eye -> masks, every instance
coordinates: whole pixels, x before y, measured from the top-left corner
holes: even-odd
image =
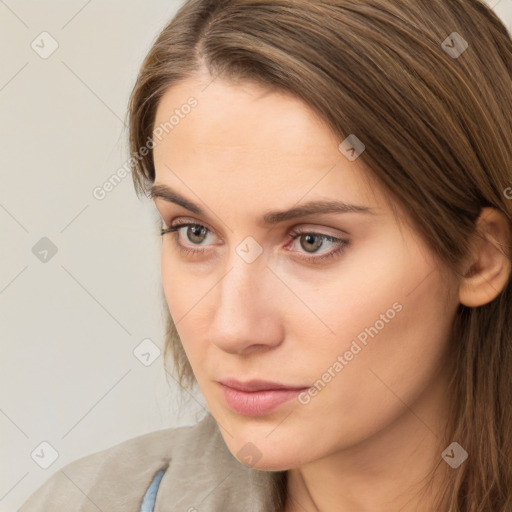
[[[338,256],[343,252],[349,241],[343,238],[336,237],[323,233],[316,232],[309,230],[303,230],[295,229],[289,233],[292,243],[299,239],[301,248],[305,250],[305,253],[299,250],[291,250],[298,258],[314,264],[323,262],[328,259]],[[180,240],[180,232],[186,228],[185,235],[186,240],[192,244],[192,246],[209,245],[202,243],[208,238],[208,234],[212,233],[209,229],[200,224],[183,222],[174,224],[168,228],[161,228],[161,236],[170,233],[175,233],[174,242],[178,249],[184,254],[195,255],[205,254],[208,249],[197,249],[188,245],[184,245]],[[318,250],[324,246],[326,242],[338,248],[327,252],[323,252],[317,255]],[[304,254],[310,254],[313,256],[308,256]]]
[[[205,249],[195,249],[185,245],[180,240],[180,231],[187,227],[185,234],[188,241],[195,245],[204,245],[203,243],[206,238],[206,234],[211,233],[209,229],[202,225],[193,223],[177,223],[167,228],[161,228],[161,237],[168,233],[175,233],[174,242],[178,249],[185,254],[192,254],[197,255],[205,252]]]
[[[296,229],[291,232],[292,242],[299,240],[301,248],[305,249],[306,253],[310,254],[314,254],[314,256],[304,256],[302,252],[299,252],[298,257],[312,263],[321,263],[328,259],[334,258],[340,255],[345,249],[349,242],[347,239],[332,236],[324,233],[314,232],[310,230],[300,230]],[[316,251],[325,245],[325,241],[337,247],[336,249],[322,253],[318,256]]]

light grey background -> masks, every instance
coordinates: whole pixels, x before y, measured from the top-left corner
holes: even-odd
[[[163,346],[164,333],[161,296],[158,217],[150,201],[136,196],[129,174],[102,201],[95,198],[92,191],[107,181],[128,159],[126,120],[127,101],[141,63],[155,37],[179,7],[182,1],[24,1],[0,0],[0,233],[0,329],[1,335],[0,384],[0,512],[13,512],[53,473],[72,460],[149,431],[196,422],[205,412],[193,399],[180,398],[172,377],[166,381],[162,356],[145,366]],[[58,248],[56,254],[31,251],[44,236]],[[31,48],[32,41],[45,57],[53,42],[41,32],[47,31],[58,43],[57,51],[45,59]],[[146,338],[142,353],[152,354],[136,359],[133,350]],[[41,442],[49,442],[59,456],[46,470],[41,467],[51,461],[53,451]]]
[[[94,198],[93,190],[103,185],[127,160],[126,106],[140,64],[158,33],[181,5],[181,0],[96,0],[82,1],[0,0],[0,233],[0,324],[1,328],[0,395],[0,512],[14,512],[37,487],[68,462],[149,431],[197,422],[204,413],[204,403],[198,395],[181,397],[172,376],[165,378],[162,357],[156,357],[163,346],[163,307],[161,299],[158,217],[150,201],[137,198],[129,174],[101,200]],[[512,0],[488,0],[490,4],[512,30]]]

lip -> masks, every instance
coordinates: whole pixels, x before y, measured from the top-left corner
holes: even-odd
[[[228,406],[235,412],[247,416],[261,416],[269,413],[290,400],[294,398],[302,391],[308,389],[308,387],[302,387],[292,386],[280,383],[260,380],[253,380],[245,382],[241,382],[234,379],[227,379],[219,382],[222,388],[223,394]]]
[[[251,392],[257,391],[278,390],[300,390],[308,388],[304,386],[296,386],[288,385],[276,382],[260,380],[256,379],[250,381],[242,382],[235,379],[225,379],[218,382],[223,385],[240,391]]]

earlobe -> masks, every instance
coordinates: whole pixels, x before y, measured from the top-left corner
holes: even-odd
[[[461,279],[459,289],[459,302],[469,307],[477,307],[488,303],[495,299],[502,291],[510,278],[511,270],[510,252],[511,240],[509,222],[504,214],[495,208],[487,207],[482,209],[476,225],[477,230],[471,252],[470,262]]]

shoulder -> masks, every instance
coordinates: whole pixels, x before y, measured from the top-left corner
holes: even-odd
[[[113,512],[140,512],[143,497],[154,478],[160,471],[165,470],[156,499],[155,512],[166,510],[194,510],[194,506],[202,512],[222,510],[231,510],[229,502],[240,505],[245,499],[251,504],[247,511],[271,510],[267,502],[273,479],[270,473],[254,470],[238,462],[227,449],[216,422],[209,413],[197,425],[165,429],[138,436],[103,450],[72,461],[52,475],[22,506],[18,512],[70,512],[95,512],[99,510]],[[220,489],[212,493],[199,505],[198,498],[216,486]]]
[[[77,459],[69,463],[55,473],[40,487],[35,491],[19,510],[19,512],[66,511],[72,510],[79,511],[118,510],[138,512],[144,493],[157,472],[168,467],[173,456],[179,456],[185,447],[192,448],[209,444],[208,434],[215,430],[214,420],[208,415],[196,425],[161,430],[138,436],[103,450]]]

